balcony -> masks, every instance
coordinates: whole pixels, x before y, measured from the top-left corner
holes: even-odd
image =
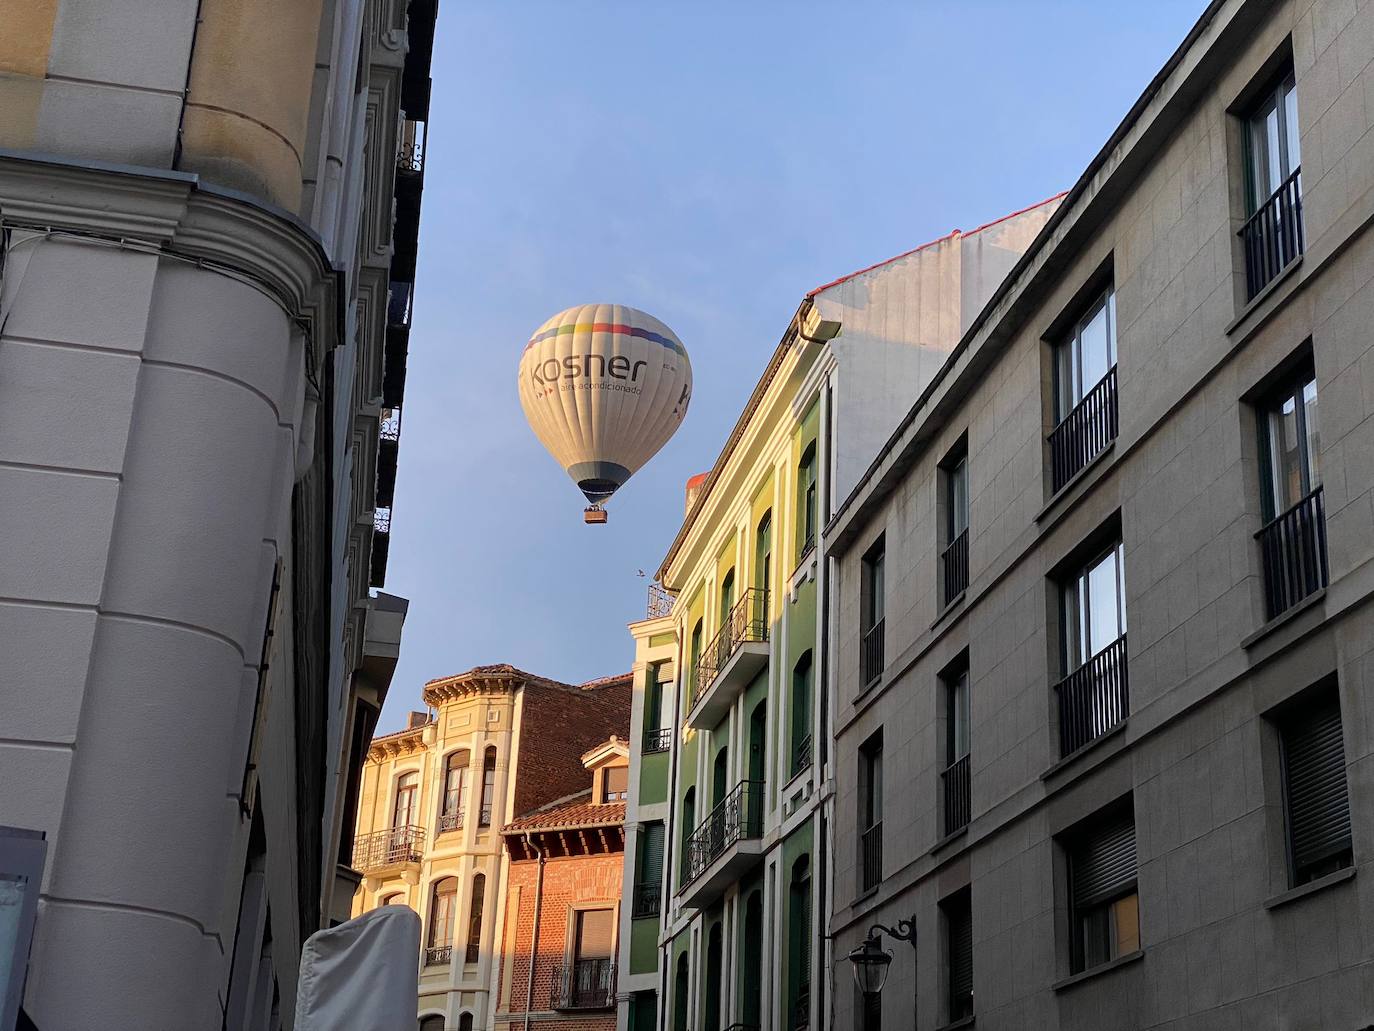
[[[970,781],[970,756],[966,754],[947,767],[942,775],[944,795],[944,834],[949,835],[967,826],[971,818]]]
[[[860,668],[861,689],[866,689],[876,683],[883,673],[885,665],[885,619],[880,619],[864,633],[861,641]]]
[[[447,946],[433,947],[426,948],[425,953],[425,966],[446,965],[450,963],[452,955],[452,945]]]
[[[442,813],[439,818],[437,832],[443,833],[461,830],[464,825],[464,812],[461,810]]]
[[[882,823],[880,819],[860,834],[860,896],[876,890],[882,879]]]
[[[648,584],[646,618],[652,619],[664,617],[670,615],[675,600],[674,595],[657,582]]]
[[[1301,168],[1294,171],[1245,223],[1239,231],[1245,258],[1247,290],[1247,300],[1252,299],[1304,252],[1304,231],[1301,192]]]
[[[1265,526],[1255,535],[1260,545],[1264,582],[1267,619],[1272,620],[1328,584],[1328,568],[1323,489],[1319,486]]]
[[[658,916],[661,910],[661,899],[662,889],[660,884],[656,883],[635,884],[633,889],[632,908],[632,919],[652,918]]]
[[[948,546],[941,555],[941,562],[943,593],[942,604],[947,606],[966,591],[969,580],[969,533],[966,527]]]
[[[645,731],[643,736],[642,753],[646,755],[670,751],[673,734],[672,728],[668,727]]]
[[[742,781],[710,813],[686,842],[684,883],[679,893],[683,906],[690,909],[703,908],[722,894],[726,888],[757,862],[762,852],[762,834],[764,799],[764,783],[760,781]]]
[[[769,593],[767,589],[752,588],[747,590],[730,611],[717,634],[706,647],[693,673],[692,696],[687,719],[688,726],[698,729],[711,729],[723,719],[738,696],[759,671],[767,665],[769,650]]]
[[[1117,384],[1117,369],[1114,365],[1051,432],[1049,437],[1053,492],[1057,493],[1094,458],[1117,438],[1119,427]]]
[[[556,1010],[586,1010],[609,1009],[615,1007],[616,965],[612,959],[579,959],[554,969],[554,984],[550,1008]]]
[[[397,168],[400,173],[413,175],[422,173],[424,169],[424,160],[427,137],[427,122],[410,119],[406,119],[402,121],[397,157]]]
[[[1055,686],[1059,701],[1061,757],[1069,756],[1121,723],[1127,716],[1129,708],[1125,634],[1100,651]]]
[[[354,839],[352,867],[365,874],[373,874],[389,869],[422,862],[426,833],[424,828],[417,826],[402,826],[358,836]]]

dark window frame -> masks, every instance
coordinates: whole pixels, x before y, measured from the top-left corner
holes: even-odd
[[[1060,838],[1068,880],[1070,970],[1075,974],[1098,968],[1141,949],[1140,910],[1136,824],[1132,803],[1128,800],[1107,807],[1081,822]],[[1119,904],[1132,899],[1131,908],[1135,917],[1134,948],[1120,951],[1121,937],[1115,924]],[[1090,932],[1098,935],[1096,942],[1089,939]]]
[[[1340,703],[1338,683],[1333,675],[1281,705],[1267,717],[1277,736],[1282,802],[1285,863],[1289,888],[1295,888],[1354,865],[1353,838],[1353,816],[1350,805],[1349,775],[1344,746],[1344,712]],[[1299,856],[1297,842],[1299,817],[1296,808],[1298,793],[1309,805],[1314,801],[1313,788],[1333,794],[1324,800],[1328,811],[1324,814],[1306,813],[1301,819],[1307,836],[1312,833],[1314,821],[1326,824],[1326,835],[1343,825],[1344,839],[1312,858]],[[1317,774],[1311,769],[1302,770],[1303,790],[1295,793],[1293,780],[1300,761],[1296,751],[1300,746],[1303,751],[1301,762],[1305,766],[1316,760],[1338,764],[1339,773],[1333,768]],[[1314,740],[1312,732],[1326,729],[1328,741]],[[1338,779],[1340,797],[1335,799],[1334,778]],[[1329,725],[1325,728],[1313,727],[1324,718]],[[1314,745],[1326,754],[1314,755]]]

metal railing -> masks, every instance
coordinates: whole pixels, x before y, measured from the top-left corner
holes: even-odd
[[[1059,702],[1061,757],[1070,755],[1122,722],[1129,712],[1126,639],[1124,634],[1054,686]]]
[[[1243,245],[1246,269],[1247,299],[1252,299],[1283,270],[1304,252],[1304,231],[1301,192],[1301,169],[1297,168],[1247,220],[1238,232]]]
[[[390,530],[391,516],[391,509],[388,505],[387,507],[378,507],[374,509],[374,530],[379,533],[388,534]]]
[[[674,601],[674,595],[659,583],[655,582],[649,584],[647,591],[647,618],[657,618],[670,615]]]
[[[430,947],[425,950],[425,965],[441,965],[450,963],[452,954],[452,945],[446,946]]]
[[[944,833],[949,836],[969,824],[971,816],[970,773],[970,762],[969,755],[965,754],[947,767],[942,774],[944,793]]]
[[[553,987],[550,1009],[558,1010],[591,1009],[604,1009],[614,1006],[617,975],[615,960],[609,959],[582,959],[557,967],[554,972]]]
[[[652,754],[668,751],[671,746],[673,731],[672,727],[666,727],[643,732],[642,754]]]
[[[682,886],[689,885],[729,848],[744,839],[759,838],[762,834],[764,793],[762,781],[742,781],[713,809],[688,839],[685,846],[686,868]]]
[[[809,1028],[810,1008],[810,988],[809,980],[801,983],[798,989],[793,1016],[792,1027],[793,1031],[804,1031]]]
[[[1266,524],[1256,535],[1261,550],[1267,618],[1271,620],[1328,584],[1328,563],[1323,488],[1318,486],[1289,509]]]
[[[707,645],[693,674],[692,706],[700,698],[742,644],[767,642],[769,637],[768,608],[769,591],[765,588],[748,588],[733,606],[715,636]]]
[[[811,734],[807,734],[795,745],[792,758],[791,774],[795,776],[812,765],[813,741]]]
[[[860,834],[860,893],[866,893],[877,888],[882,878],[882,821],[879,820]]]
[[[352,866],[362,872],[401,863],[419,863],[422,859],[426,834],[425,828],[418,826],[401,826],[357,836],[354,840]]]
[[[406,119],[402,121],[397,157],[397,167],[401,172],[418,173],[423,172],[427,130],[427,122]]]
[[[885,645],[884,641],[885,619],[880,619],[864,633],[861,642],[860,667],[861,687],[865,688],[876,682],[883,672],[885,665]]]
[[[383,408],[381,415],[381,420],[379,426],[379,439],[389,441],[398,441],[400,429],[400,408]]]
[[[1113,366],[1049,434],[1053,490],[1057,492],[1117,437],[1119,428],[1117,385],[1117,366]]]
[[[464,810],[460,810],[451,812],[445,812],[440,815],[438,823],[438,832],[440,833],[453,831],[462,829],[464,825]]]
[[[658,916],[661,910],[661,902],[662,888],[660,883],[642,883],[634,885],[632,901],[632,918],[637,919]]]
[[[966,590],[969,582],[969,555],[968,551],[969,535],[966,527],[948,546],[941,555],[944,594],[941,603],[948,605]]]

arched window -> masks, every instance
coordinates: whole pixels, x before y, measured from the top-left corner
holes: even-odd
[[[470,1013],[465,1013],[460,1016],[459,1025],[459,1031],[473,1031],[473,1015]]]
[[[685,707],[690,708],[692,699],[699,693],[703,685],[699,684],[700,676],[700,664],[703,640],[703,620],[699,618],[696,622],[691,633],[689,649],[692,691],[686,701]]]
[[[406,772],[397,779],[392,828],[406,828],[415,823],[418,788],[418,774],[414,772]]]
[[[458,882],[454,877],[446,877],[434,883],[431,895],[430,916],[427,955],[426,960],[430,963],[440,963],[449,961],[452,946]]]
[[[772,518],[770,509],[761,519],[757,527],[756,536],[754,575],[755,586],[761,590],[767,591],[771,585],[771,562]]]
[[[725,627],[729,621],[729,617],[734,607],[735,595],[735,572],[732,567],[722,580],[720,591],[720,610],[718,614],[718,624]]]
[[[482,931],[485,888],[485,875],[479,873],[473,877],[466,955],[466,963],[476,963],[480,956],[481,935]]]
[[[481,805],[479,815],[479,825],[484,827],[492,825],[493,816],[495,783],[497,752],[495,746],[491,746],[486,749],[484,756]]]
[[[378,906],[399,905],[407,905],[404,894],[400,892],[394,892],[378,900]]]
[[[463,817],[465,806],[465,777],[469,760],[469,752],[461,751],[450,754],[445,762],[444,789],[439,824],[439,832],[457,830],[463,826]]]
[[[791,1018],[787,1026],[795,1030],[809,1027],[811,963],[811,881],[809,856],[803,855],[793,864],[789,888],[788,955]]]
[[[813,440],[802,454],[798,469],[798,510],[799,553],[804,555],[814,546],[817,527],[817,488],[816,445]]]
[[[794,668],[792,680],[791,715],[791,773],[795,775],[812,764],[812,717],[813,667],[812,652],[808,650],[802,654]]]
[[[681,840],[679,852],[679,886],[686,883],[690,876],[692,867],[692,863],[688,847],[689,841],[695,829],[695,787],[690,787],[684,795],[682,811],[683,817],[681,828]]]
[[[434,1015],[421,1018],[419,1022],[419,1031],[445,1031],[445,1021],[442,1016]]]
[[[688,1031],[687,1026],[689,978],[688,956],[684,953],[679,956],[675,978],[673,996],[674,1012],[673,1031]]]

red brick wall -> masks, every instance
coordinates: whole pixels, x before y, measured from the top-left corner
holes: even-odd
[[[524,690],[520,740],[513,813],[516,818],[556,800],[589,789],[592,777],[580,760],[583,754],[615,735],[628,742],[633,682],[628,678],[621,682],[590,690],[527,684]]]
[[[532,1012],[549,1014],[558,971],[571,957],[570,929],[572,908],[616,908],[620,902],[624,853],[614,852],[608,854],[549,859],[545,866],[538,960],[536,964]],[[523,1029],[539,862],[533,861],[512,862],[506,905],[514,905],[519,890],[519,911],[512,945],[509,941],[503,961],[501,997],[498,1002],[499,1029]],[[544,1016],[537,1023],[540,1028],[562,1031],[615,1031],[615,1009]],[[509,991],[504,987],[507,963],[511,973]]]

